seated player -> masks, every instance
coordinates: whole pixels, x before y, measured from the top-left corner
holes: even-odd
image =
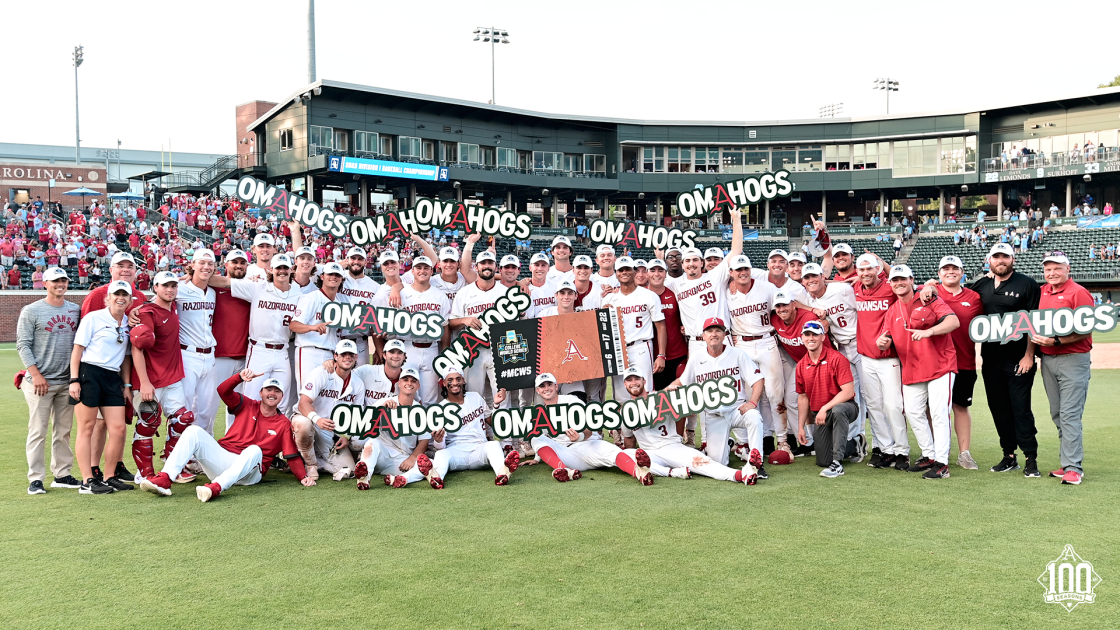
[[[638,479],[644,485],[653,485],[653,474],[649,471],[650,459],[642,449],[637,449],[632,456],[624,452],[612,443],[603,440],[600,433],[587,430],[580,432],[569,430],[563,434],[552,437],[545,435],[532,438],[531,443],[537,457],[553,468],[553,477],[561,483],[581,478],[582,471],[599,468],[617,467]],[[542,405],[581,403],[579,399],[570,395],[559,395],[556,379],[551,373],[537,375],[535,383],[537,393]]]
[[[403,436],[395,439],[386,431],[381,431],[376,438],[366,440],[362,449],[361,459],[356,465],[353,473],[357,480],[357,489],[368,490],[370,476],[375,473],[385,475],[385,484],[397,488],[401,488],[408,484],[424,478],[425,474],[417,469],[417,460],[427,449],[432,436],[427,433],[417,436]],[[407,367],[402,370],[397,383],[397,392],[395,396],[379,399],[369,406],[385,406],[390,409],[400,406],[419,404],[418,391],[420,386],[419,373],[414,367]]]
[[[339,436],[334,433],[334,423],[331,417],[333,408],[339,404],[351,404],[360,405],[364,403],[364,383],[350,374],[357,360],[357,346],[353,340],[345,339],[337,342],[334,351],[334,369],[329,372],[319,365],[311,370],[306,382],[302,384],[297,406],[294,411],[291,428],[310,477],[318,480],[320,466],[327,472],[334,473],[336,482],[347,478],[350,470],[355,465],[351,450],[356,450],[345,436]]]
[[[246,397],[234,391],[238,385],[262,376],[246,368],[217,387],[221,399],[236,416],[236,420],[221,440],[215,440],[205,429],[194,425],[188,426],[169,455],[161,472],[141,480],[141,489],[165,496],[171,496],[172,479],[178,476],[189,460],[197,461],[211,482],[196,488],[197,497],[204,502],[211,500],[234,485],[252,485],[260,482],[277,454],[288,461],[292,471],[304,486],[314,486],[316,482],[307,476],[291,433],[290,420],[277,409],[283,398],[283,385],[278,379],[268,379],[262,384],[260,401]]]

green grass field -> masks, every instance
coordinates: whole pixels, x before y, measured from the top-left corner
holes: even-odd
[[[809,460],[771,469],[771,479],[753,487],[705,479],[661,479],[648,488],[616,471],[592,472],[576,483],[558,484],[543,464],[517,470],[509,487],[494,487],[490,472],[455,473],[438,493],[422,482],[398,491],[381,485],[359,494],[351,481],[303,488],[288,474],[256,487],[233,489],[211,504],[200,504],[191,487],[175,486],[175,496],[162,499],[138,490],[109,496],[79,496],[76,490],[50,490],[46,496],[27,496],[24,448],[26,417],[22,395],[7,385],[1,387],[0,508],[5,567],[0,577],[0,620],[10,628],[246,628],[251,627],[502,628],[1095,628],[1116,627],[1120,618],[1120,502],[1118,498],[1120,423],[1108,410],[1120,407],[1120,371],[1096,370],[1085,419],[1086,481],[1078,487],[986,471],[1001,455],[980,385],[977,389],[972,450],[982,470],[969,472],[951,465],[952,479],[928,482],[913,474],[849,464],[844,478],[825,480]],[[1044,601],[1036,579],[1068,543],[1102,576],[1097,602],[1068,612]],[[1034,390],[1043,472],[1057,467],[1057,439],[1040,378]],[[0,372],[8,376],[19,367],[9,343],[0,352]]]

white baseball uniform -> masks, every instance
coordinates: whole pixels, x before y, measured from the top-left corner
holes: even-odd
[[[549,270],[546,277],[548,282],[551,282],[558,285],[564,280],[575,281],[574,268],[570,269],[567,271],[560,271],[553,264]]]
[[[602,276],[599,272],[591,273],[589,280],[597,286],[601,287],[605,285],[617,288],[621,285],[620,284],[616,273],[609,276]]]
[[[603,307],[615,307],[621,319],[621,325],[626,343],[628,365],[638,367],[647,383],[653,383],[653,364],[656,353],[652,347],[654,340],[654,322],[665,320],[661,310],[661,301],[659,296],[648,289],[641,287],[636,287],[629,295],[623,295],[621,291],[613,292],[603,298]],[[621,401],[631,399],[625,388],[624,378],[621,374],[612,377],[615,399]]]
[[[354,377],[352,373],[345,379],[334,372],[327,372],[321,365],[310,371],[308,378],[302,384],[299,390],[299,395],[310,399],[315,413],[324,418],[330,418],[333,408],[339,404],[349,404],[360,405],[364,404],[364,384],[362,380]],[[343,467],[353,468],[354,464],[353,457],[347,448],[332,454],[333,446],[338,436],[332,431],[322,429],[312,421],[315,454],[320,469],[333,473]],[[299,410],[297,402],[292,411],[292,419],[303,417]],[[351,447],[360,446],[351,443]]]
[[[530,292],[530,298],[531,302],[529,308],[522,316],[526,319],[540,317],[540,311],[551,306],[555,306],[556,300],[556,292],[558,284],[546,279],[545,283],[539,287],[531,283],[528,288]]]
[[[202,428],[213,436],[213,424],[218,408],[220,399],[216,389],[219,382],[214,353],[216,342],[213,332],[213,322],[216,303],[216,292],[210,288],[201,289],[189,281],[179,285],[176,301],[180,322],[180,344],[182,348],[184,371],[183,388],[187,399],[186,407],[195,413],[194,425]]]
[[[407,356],[406,365],[417,368],[420,377],[419,399],[426,405],[435,404],[439,399],[439,377],[432,365],[440,350],[440,341],[399,335],[392,336],[405,342]],[[418,291],[414,285],[405,285],[401,292],[401,309],[413,313],[438,314],[447,320],[452,308],[444,292],[431,285],[426,291]]]
[[[425,477],[419,472],[418,467],[414,465],[407,471],[402,472],[399,468],[400,464],[411,456],[419,441],[432,439],[429,432],[418,436],[404,436],[395,439],[386,431],[380,431],[376,439],[366,440],[362,450],[361,461],[366,463],[369,475],[375,474],[384,475],[404,475],[406,482],[410,483],[421,480]],[[393,396],[375,401],[371,406],[380,407],[390,400],[400,404],[399,396]]]
[[[476,281],[460,289],[451,308],[450,319],[470,317],[479,317],[507,292],[507,288],[499,282],[495,282],[494,286],[488,290],[482,290]],[[484,399],[492,403],[494,394],[498,391],[491,348],[479,348],[479,355],[468,369],[465,375],[468,391],[483,394],[488,381],[490,388],[489,396],[484,395]],[[458,333],[453,333],[453,337]]]
[[[430,285],[444,293],[447,296],[448,304],[452,303],[458,291],[466,285],[466,280],[461,272],[457,272],[457,279],[453,282],[448,282],[435,270],[430,279]],[[411,270],[401,275],[401,282],[406,285],[413,284],[414,278]]]
[[[383,286],[365,275],[359,278],[354,278],[348,272],[344,277],[344,281],[339,293],[346,296],[350,303],[363,304],[374,304],[374,300]],[[370,364],[368,340],[365,335],[356,334],[354,335],[344,335],[340,338],[353,339],[358,347],[358,365]]]
[[[504,454],[499,442],[487,440],[486,432],[483,424],[492,413],[482,396],[474,392],[465,392],[460,411],[462,426],[457,432],[447,433],[445,439],[446,447],[436,451],[432,460],[434,469],[429,473],[444,480],[448,471],[484,469],[488,464],[494,471],[495,475],[509,474],[504,462]],[[440,404],[449,404],[446,399]]]
[[[396,381],[389,379],[385,373],[385,365],[359,365],[352,372],[353,376],[360,379],[364,385],[364,397],[366,405],[370,405],[379,400],[396,395]]]
[[[611,442],[603,440],[600,432],[592,432],[590,438],[572,443],[564,432],[553,437],[545,435],[532,438],[531,447],[539,454],[542,448],[551,448],[566,468],[582,471],[598,468],[606,468],[616,466],[616,457],[624,452]],[[569,395],[559,395],[555,404],[580,403],[579,399]]]
[[[726,466],[729,460],[728,436],[735,429],[735,440],[737,444],[749,443],[752,449],[762,450],[763,424],[760,412],[756,409],[750,409],[743,413],[738,408],[750,399],[749,390],[762,376],[761,371],[745,352],[735,347],[725,347],[718,357],[711,356],[706,349],[701,353],[691,354],[680,379],[683,386],[725,376],[735,376],[739,395],[734,403],[715,410],[702,412],[702,423],[703,440],[706,444],[706,454],[718,463]]]
[[[774,295],[778,290],[764,277],[754,278],[749,292],[745,294],[737,291],[728,293],[728,303],[731,333],[734,345],[745,352],[759,367],[765,380],[765,392],[759,408],[764,421],[764,434],[777,436],[779,442],[784,442],[788,433],[793,432],[783,423],[778,406],[785,398],[785,384],[780,351],[770,321]]]
[[[338,328],[328,328],[324,335],[314,331],[295,334],[294,370],[300,384],[306,383],[314,367],[320,367],[324,362],[333,358],[333,351],[339,340]],[[306,325],[315,325],[322,322],[321,313],[324,306],[332,301],[347,302],[347,297],[338,293],[333,300],[317,288],[313,293],[304,293],[298,299],[294,320]]]
[[[823,295],[818,298],[808,295],[808,306],[824,310],[830,325],[829,333],[835,343],[836,349],[848,357],[855,382],[856,401],[859,406],[859,421],[850,424],[848,438],[852,439],[865,432],[864,421],[867,409],[861,393],[860,379],[861,365],[861,356],[858,352],[856,339],[857,331],[857,314],[856,297],[853,287],[846,282],[831,282],[826,284],[826,289]]]
[[[729,319],[727,305],[727,289],[730,271],[728,262],[725,258],[718,266],[694,279],[689,279],[684,274],[678,278],[667,278],[665,286],[676,293],[681,323],[684,327],[689,347],[689,355],[706,352],[706,346],[702,338],[703,324],[708,318],[718,318],[727,323]]]
[[[296,312],[300,293],[295,290],[282,291],[273,284],[245,279],[231,279],[230,286],[232,296],[250,302],[249,345],[246,366],[262,376],[242,385],[245,394],[260,401],[260,389],[264,381],[270,378],[277,378],[283,384],[292,380],[292,367],[287,350],[290,334],[289,324]],[[290,408],[293,400],[292,393],[285,390],[281,408]]]
[[[681,436],[677,433],[675,423],[667,418],[655,424],[633,430],[633,436],[639,445],[651,459],[650,471],[657,476],[669,476],[669,469],[688,467],[695,473],[721,480],[735,481],[736,470],[717,463],[704,454],[693,448],[681,443]],[[635,449],[626,449],[626,453],[634,457]]]

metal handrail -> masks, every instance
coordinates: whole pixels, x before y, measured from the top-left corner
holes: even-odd
[[[1120,147],[1096,147],[1093,151],[1086,152],[1082,150],[1047,154],[1043,153],[1038,153],[1016,156],[1009,156],[1005,162],[1003,157],[986,158],[982,160],[982,170],[987,172],[994,171],[1025,169],[1044,167],[1076,165],[1096,162],[1120,160]]]

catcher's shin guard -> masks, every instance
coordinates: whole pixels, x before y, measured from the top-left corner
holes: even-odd
[[[195,417],[192,411],[188,411],[184,408],[181,408],[168,416],[168,438],[161,456],[164,460],[169,456],[183,432],[194,422]]]
[[[153,439],[156,434],[161,421],[161,411],[158,403],[151,401],[141,401],[137,409],[138,418],[136,422],[132,446],[132,452],[140,477],[147,478],[154,475],[153,458],[154,454]]]

